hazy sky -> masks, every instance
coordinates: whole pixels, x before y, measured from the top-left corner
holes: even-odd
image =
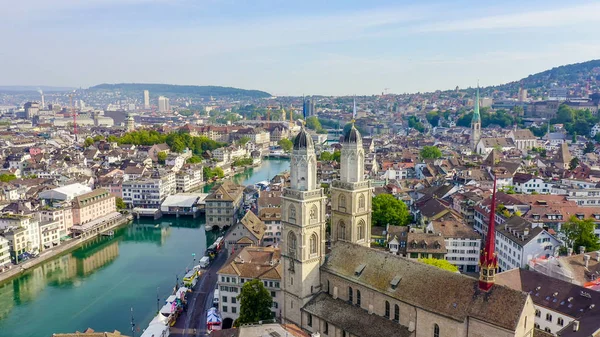
[[[597,17],[600,12],[600,3],[573,1],[462,1],[250,0],[0,0],[0,85],[45,85],[86,87],[101,83],[134,82],[231,86],[265,90],[277,95],[323,94],[342,95],[381,93],[387,87],[391,93],[426,91],[475,85],[478,78],[483,86],[504,83],[559,65],[600,58],[600,30]]]

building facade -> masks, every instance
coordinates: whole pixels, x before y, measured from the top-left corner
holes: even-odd
[[[235,224],[241,208],[243,199],[243,193],[244,187],[236,184],[228,180],[223,182],[212,190],[205,200],[206,208],[206,225],[210,227],[216,226],[221,228]]]
[[[93,191],[77,197],[73,200],[73,225],[81,225],[113,213],[116,212],[116,197],[109,192],[103,189],[97,189]]]

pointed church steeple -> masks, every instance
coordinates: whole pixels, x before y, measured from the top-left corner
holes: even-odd
[[[479,264],[480,266],[479,289],[485,291],[489,291],[495,282],[495,275],[497,268],[497,257],[495,249],[495,220],[496,198],[496,172],[492,171],[494,175],[494,180],[488,229],[484,248],[481,252]]]
[[[471,147],[474,152],[476,152],[476,148],[481,138],[481,120],[479,108],[479,85],[478,83],[476,94],[476,98],[474,104],[474,108],[473,115],[471,123]]]

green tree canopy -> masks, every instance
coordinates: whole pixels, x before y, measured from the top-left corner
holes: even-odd
[[[261,281],[257,279],[246,282],[242,287],[240,293],[237,297],[240,303],[240,311],[239,316],[234,323],[235,326],[240,326],[241,324],[254,323],[272,318],[271,308],[273,301],[268,290],[266,289]]]
[[[431,125],[435,127],[436,126],[438,125],[440,118],[439,112],[434,110],[432,110],[426,114],[426,118]]]
[[[290,140],[285,138],[278,141],[278,145],[286,152],[290,152],[291,151],[293,146],[293,142]]]
[[[587,142],[585,148],[584,147],[584,152],[585,154],[594,152],[595,151],[595,147],[594,143],[590,141],[591,142]]]
[[[251,139],[249,137],[245,136],[241,137],[238,141],[238,145],[239,144],[242,146],[246,145]]]
[[[192,157],[188,158],[186,162],[190,164],[194,164],[202,162],[202,158],[198,156],[194,155]]]
[[[89,147],[94,144],[94,139],[90,137],[89,137],[85,139],[84,143],[84,147]]]
[[[322,151],[320,155],[320,160],[323,161],[331,161],[333,157],[333,155],[332,153],[327,151]]]
[[[128,208],[127,207],[127,206],[123,200],[122,198],[118,197],[117,196],[115,200],[116,204],[116,208],[120,210]]]
[[[392,194],[380,194],[373,198],[372,211],[372,215],[373,225],[378,226],[386,226],[387,224],[394,225],[401,225],[403,226],[408,224],[410,220],[410,214],[408,208],[405,203],[397,199]]]
[[[306,119],[306,127],[313,130],[317,131],[322,130],[322,126],[319,120],[316,116],[311,116]]]
[[[446,270],[453,272],[458,272],[458,268],[457,267],[446,260],[442,259],[428,258],[423,258],[418,260],[420,261],[420,262],[437,267],[438,268]]]
[[[576,169],[579,166],[580,162],[578,158],[579,157],[573,157],[570,162],[569,165],[569,169],[572,170]]]
[[[561,226],[561,233],[565,241],[566,245],[576,251],[577,251],[580,246],[583,246],[587,252],[599,250],[600,246],[599,239],[595,235],[595,224],[593,219],[579,219],[575,216],[572,216],[569,220]]]
[[[0,181],[3,182],[9,182],[16,179],[18,178],[13,174],[0,174]]]
[[[159,163],[164,165],[166,161],[167,157],[167,154],[164,152],[160,152],[157,154],[157,158]]]
[[[441,157],[442,153],[440,149],[435,146],[424,146],[420,152],[420,154],[421,158],[426,159],[436,159]]]

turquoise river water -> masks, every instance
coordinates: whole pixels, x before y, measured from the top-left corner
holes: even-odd
[[[138,327],[145,327],[156,313],[158,296],[160,303],[170,294],[177,280],[181,281],[186,268],[190,268],[194,263],[193,253],[199,259],[217,234],[204,231],[204,219],[165,217],[156,221],[148,219],[135,220],[132,224],[117,230],[113,237],[101,237],[72,252],[41,264],[19,277],[0,285],[0,337],[50,337],[52,333],[81,331],[89,327],[97,331],[112,331],[116,329],[130,335],[131,307]],[[233,178],[236,182],[246,185],[269,179],[279,173],[289,169],[289,160],[265,160],[259,168],[249,169]]]

